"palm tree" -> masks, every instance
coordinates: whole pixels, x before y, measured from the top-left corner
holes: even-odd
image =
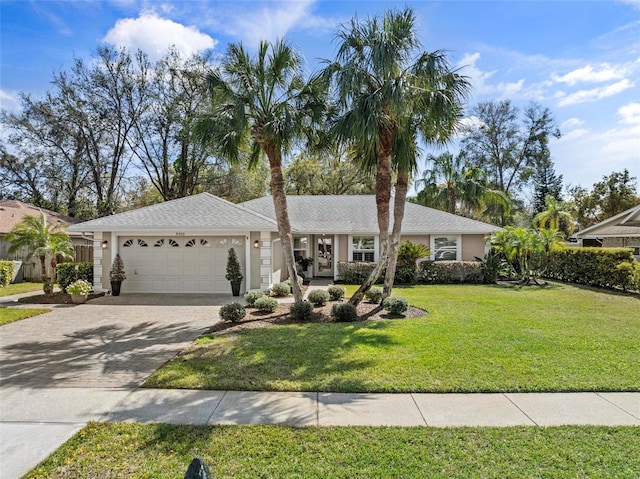
[[[40,217],[30,216],[25,216],[21,222],[17,224],[7,236],[11,245],[9,249],[10,254],[22,249],[26,250],[27,260],[34,256],[38,257],[40,261],[43,286],[44,293],[52,294],[52,283],[56,281],[54,277],[50,279],[47,275],[46,264],[47,256],[51,258],[51,264],[54,274],[58,256],[67,259],[73,259],[73,246],[67,233],[59,230],[57,225],[53,227],[47,223],[45,216],[42,212]]]
[[[424,205],[444,210],[452,214],[457,214],[461,209],[468,215],[484,207],[487,202],[498,202],[508,208],[508,200],[504,193],[490,188],[486,172],[479,168],[471,166],[467,161],[463,153],[455,157],[449,152],[437,156],[429,155],[428,160],[428,166],[423,173],[422,179],[416,181],[416,186],[423,185],[417,196],[418,203]]]
[[[411,177],[417,171],[418,144],[421,139],[428,143],[441,142],[448,139],[457,125],[461,109],[460,104],[469,89],[469,83],[449,67],[446,57],[442,52],[417,52],[420,44],[414,32],[415,15],[409,7],[401,11],[387,11],[382,19],[375,17],[361,23],[355,18],[338,32],[337,38],[340,43],[335,61],[327,66],[322,74],[336,86],[339,114],[332,128],[332,134],[341,142],[348,143],[363,169],[376,173],[376,204],[381,252],[378,265],[352,297],[351,304],[357,304],[386,267],[387,271],[383,298],[390,294],[395,269],[406,195]],[[393,232],[389,236],[392,179],[394,169],[396,173]]]
[[[574,228],[574,220],[571,214],[567,211],[562,209],[562,203],[558,201],[553,195],[547,195],[545,198],[546,209],[535,216],[532,223],[534,227],[541,230],[548,228],[554,231],[561,231],[567,235],[572,235]]]
[[[199,120],[196,130],[201,138],[211,144],[219,155],[231,162],[236,162],[239,157],[239,151],[248,144],[250,151],[250,167],[255,167],[261,156],[265,154],[269,162],[271,175],[270,188],[274,203],[279,234],[284,253],[284,257],[296,301],[302,301],[302,296],[295,265],[292,236],[287,206],[282,168],[283,156],[290,152],[296,141],[302,139],[323,116],[325,103],[318,83],[304,82],[301,54],[284,41],[273,43],[261,42],[257,54],[252,57],[241,44],[231,44],[219,68],[208,75],[207,80],[211,103],[208,113]]]

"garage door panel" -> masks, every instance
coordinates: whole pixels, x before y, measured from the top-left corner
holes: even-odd
[[[243,237],[196,237],[174,238],[155,236],[157,237],[121,237],[119,243],[121,256],[124,262],[128,279],[124,290],[134,292],[159,292],[178,293],[182,292],[205,293],[220,293],[229,294],[231,290],[229,283],[225,278],[228,249],[234,247],[243,271],[245,273],[245,246]],[[128,247],[123,246],[128,241]],[[147,247],[141,246],[147,243]]]

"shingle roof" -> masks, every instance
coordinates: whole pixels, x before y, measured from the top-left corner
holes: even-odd
[[[635,236],[640,236],[640,205],[636,206],[594,225],[576,233],[576,236],[580,238],[614,237]]]
[[[299,232],[314,233],[326,232],[337,233],[363,233],[376,234],[378,230],[375,195],[333,195],[303,196],[287,195],[287,205],[292,229]],[[454,233],[459,234],[487,234],[500,230],[500,227],[408,202],[406,204],[402,230],[404,234]],[[263,197],[240,204],[244,208],[254,210],[267,217],[275,219],[275,211],[272,197]]]
[[[196,195],[165,202],[138,209],[100,218],[79,224],[69,228],[70,231],[129,231],[160,230],[166,229],[184,231],[221,231],[225,230],[248,231],[254,230],[273,231],[278,230],[275,221],[265,217],[256,212],[239,206],[217,197],[208,193],[202,193]]]
[[[39,217],[44,212],[47,223],[53,225],[67,225],[77,223],[80,221],[53,211],[27,204],[17,200],[8,200],[0,202],[0,234],[5,234],[11,231],[15,225],[21,222],[25,216],[32,216]]]

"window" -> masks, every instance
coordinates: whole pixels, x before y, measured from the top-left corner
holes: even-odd
[[[146,247],[149,245],[142,239],[138,238],[137,243],[138,241],[138,246],[142,247]]]
[[[358,261],[375,262],[375,238],[372,236],[352,236],[352,261]]]
[[[196,243],[196,239],[190,239],[185,245],[185,247],[194,247]]]
[[[293,237],[293,243],[294,257],[296,261],[300,261],[301,258],[306,258],[308,255],[308,239],[305,235],[304,237]]]
[[[455,236],[432,236],[432,249],[433,260],[437,261],[442,260],[458,260],[458,253],[459,237],[454,235]]]
[[[131,247],[133,244],[133,239],[128,239],[123,243],[123,247]]]
[[[219,239],[216,244],[216,248],[227,248],[228,244],[228,240],[226,239]]]
[[[200,239],[200,243],[201,247],[209,247],[211,246],[208,240],[204,239]]]
[[[179,243],[176,241],[172,239],[169,239],[168,242],[170,247],[179,247]]]
[[[155,242],[154,247],[162,247],[164,244],[164,239],[160,239]]]

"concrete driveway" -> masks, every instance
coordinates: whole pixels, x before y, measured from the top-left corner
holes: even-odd
[[[171,359],[218,320],[219,305],[232,300],[229,296],[199,295],[130,295],[116,297],[106,296],[78,306],[57,307],[48,313],[2,326],[0,330],[0,478],[20,477],[51,453],[88,421],[101,419],[157,369]]]

